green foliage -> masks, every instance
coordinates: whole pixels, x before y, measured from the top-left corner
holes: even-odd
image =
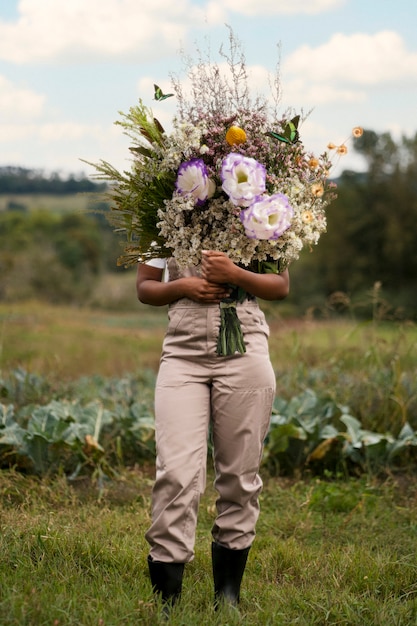
[[[34,387],[44,394],[45,384],[41,379],[27,375],[21,370],[17,370],[6,380],[0,381],[1,396],[9,402],[0,405],[0,463],[5,467],[13,465],[43,475],[60,470],[77,476],[81,472],[92,472],[99,477],[110,474],[122,465],[130,465],[153,457],[154,451],[153,389],[155,376],[149,372],[138,378],[134,376],[110,380],[97,377],[81,379],[61,392],[62,399],[53,399],[45,404],[28,403],[25,398],[35,399]],[[415,466],[417,458],[417,432],[406,422],[396,438],[390,433],[373,432],[363,428],[359,420],[351,415],[348,407],[338,404],[327,394],[320,395],[308,389],[287,401],[280,397],[275,400],[270,429],[265,444],[263,464],[271,474],[292,475],[305,472],[321,475],[340,472],[347,474],[380,473],[390,468]]]
[[[415,224],[417,219],[417,189],[414,183],[417,170],[417,136],[410,139],[404,138],[396,143],[389,133],[378,134],[368,129],[355,143],[355,149],[363,156],[366,163],[366,172],[360,173],[349,171],[344,172],[338,181],[338,197],[327,216],[327,233],[309,260],[313,267],[294,267],[295,273],[302,272],[305,282],[305,272],[311,273],[314,287],[323,293],[344,292],[350,296],[355,295],[357,299],[375,283],[381,284],[394,312],[409,318],[415,318],[417,313],[414,291],[414,284],[417,271],[417,244]]]
[[[45,210],[34,211],[0,211],[0,300],[13,301],[36,297],[42,300],[57,303],[65,302],[82,303],[88,297],[97,278],[110,264],[109,248],[112,244],[116,248],[115,237],[107,222],[99,217],[74,212],[62,214]]]
[[[31,376],[26,377],[27,390],[21,389],[24,372],[18,370],[6,380],[0,380],[1,395],[8,398],[9,404],[0,404],[0,466],[13,466],[42,475],[63,471],[75,478],[81,472],[91,473],[100,478],[104,474],[111,475],[121,463],[133,464],[139,460],[152,458],[154,453],[152,402],[148,377],[107,381],[98,377],[88,381],[82,379],[71,388],[67,389],[66,398],[54,399],[43,405],[25,402],[25,394],[29,398],[33,397]],[[18,399],[20,408],[12,403]]]
[[[47,176],[42,170],[34,170],[21,167],[5,166],[7,167],[0,167],[0,194],[6,194],[10,193],[21,194],[31,193],[70,194],[92,192],[103,190],[104,185],[97,185],[92,181],[85,177],[76,177],[72,175],[64,179],[57,172]],[[22,207],[18,206],[14,208],[20,209]]]
[[[417,537],[417,502],[414,476],[404,475],[386,480],[316,478],[302,481],[282,480],[265,476],[256,538],[250,552],[241,590],[241,601],[238,608],[214,610],[210,547],[216,495],[213,485],[213,472],[209,471],[206,490],[200,504],[195,559],[185,567],[182,597],[167,621],[162,615],[161,604],[152,592],[146,561],[148,549],[144,534],[148,530],[153,468],[144,471],[136,468],[104,482],[101,492],[87,479],[69,482],[62,475],[42,480],[12,471],[3,471],[0,484],[0,517],[3,523],[0,538],[0,606],[2,626],[67,624],[85,626],[111,625],[130,626],[142,625],[198,626],[242,625],[249,626],[321,626],[328,624],[346,626],[413,625],[417,618],[415,545]]]
[[[304,250],[299,260],[291,266],[291,294],[285,303],[293,315],[302,315],[307,311],[318,317],[337,313],[350,317],[354,314],[363,319],[373,315],[372,304],[368,296],[374,285],[379,285],[380,297],[379,314],[387,319],[416,319],[415,278],[417,274],[417,232],[415,228],[417,217],[417,136],[394,140],[390,134],[366,130],[361,138],[355,140],[354,148],[364,158],[364,172],[345,171],[337,181],[338,197],[327,214],[327,231],[314,251]],[[135,189],[130,173],[120,173],[103,163],[102,176],[108,182],[121,177],[122,183],[115,187],[115,210],[110,211],[106,193],[113,190],[84,179],[63,181],[56,175],[49,177],[20,168],[0,168],[0,300],[11,302],[35,297],[44,301],[85,303],[105,270],[114,272],[121,249],[119,239],[130,238],[125,260],[136,263],[139,232],[132,213],[123,209],[133,196],[143,210],[141,218],[148,232],[147,216],[153,224],[155,211],[172,191],[173,180],[161,180],[156,172],[151,173],[152,184],[143,189]],[[134,132],[142,125],[152,142],[137,136],[132,137],[138,151],[132,157],[146,160],[146,153],[164,137],[152,114],[142,109],[138,104],[120,122],[127,134]],[[115,235],[106,218],[111,216],[120,232]],[[76,214],[67,221],[61,218],[63,212]],[[110,298],[100,306],[112,305]],[[155,242],[159,233],[153,232]],[[99,190],[103,196],[94,196]],[[143,240],[145,248],[150,241]]]
[[[390,467],[415,465],[417,458],[417,433],[406,422],[396,439],[391,433],[372,432],[363,428],[359,420],[351,415],[348,407],[340,405],[326,395],[319,396],[311,390],[307,390],[288,401],[278,397],[275,401],[270,430],[265,445],[264,461],[272,473],[289,474],[306,471],[322,474],[326,472],[339,472],[360,474],[364,472],[371,474],[385,471]]]
[[[167,256],[171,254],[164,248],[164,240],[160,235],[156,225],[159,221],[158,212],[164,205],[164,201],[172,197],[176,176],[175,172],[162,170],[160,166],[163,158],[164,130],[158,120],[154,118],[152,110],[139,101],[137,105],[131,108],[127,114],[120,112],[121,118],[117,123],[133,141],[131,149],[135,161],[130,171],[120,171],[106,161],[101,160],[97,163],[88,163],[96,169],[95,179],[106,181],[110,185],[107,195],[111,208],[109,219],[116,231],[123,234],[125,241],[125,253],[119,257],[118,264],[127,266],[137,263],[138,257],[149,258],[153,256]],[[139,169],[146,173],[143,177],[138,177],[136,173]],[[149,253],[150,248],[154,253]]]

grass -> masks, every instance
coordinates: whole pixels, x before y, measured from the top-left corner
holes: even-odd
[[[145,307],[141,315],[137,313],[106,313],[96,310],[54,306],[48,306],[34,302],[24,304],[0,305],[0,370],[4,372],[19,367],[38,374],[47,375],[53,379],[69,380],[84,375],[100,374],[104,376],[114,376],[146,367],[157,368],[165,323],[164,311],[155,311]]]
[[[67,213],[79,211],[84,211],[89,207],[91,202],[97,201],[97,194],[91,193],[61,194],[39,194],[35,193],[31,194],[0,194],[0,211],[6,210],[11,203],[16,203],[32,211],[43,210],[60,213]]]
[[[417,623],[417,565],[414,557],[417,534],[417,500],[413,481],[391,478],[382,484],[364,480],[340,481],[312,480],[299,482],[265,477],[257,537],[251,551],[242,587],[240,610],[232,609],[217,614],[213,611],[210,551],[210,529],[214,519],[214,492],[209,473],[209,482],[201,503],[196,542],[196,558],[186,568],[182,601],[173,611],[169,624],[186,626],[223,624],[272,625],[409,625]],[[2,626],[33,625],[129,626],[136,624],[156,625],[166,623],[160,616],[160,607],[151,590],[146,564],[147,548],[143,535],[148,527],[152,469],[136,468],[108,486],[100,500],[91,485],[82,481],[71,486],[62,478],[41,481],[9,472],[1,474],[1,516],[0,613]]]
[[[417,490],[413,474],[387,474],[383,480],[367,475],[358,479],[326,477],[297,480],[265,475],[258,531],[245,574],[240,607],[216,614],[213,610],[210,553],[210,531],[214,518],[215,496],[211,473],[201,502],[195,560],[186,567],[183,598],[168,622],[174,626],[215,625],[279,626],[283,625],[409,626],[417,623],[417,564],[414,551],[417,540]],[[85,478],[69,483],[63,475],[40,480],[8,470],[0,472],[0,626],[122,626],[166,624],[151,590],[146,564],[147,546],[144,537],[149,521],[153,466],[121,469],[118,478],[107,482],[104,491]],[[366,426],[377,431],[416,419],[416,358],[417,332],[414,325],[332,320],[322,322],[289,320],[280,316],[280,309],[270,308],[267,313],[271,329],[271,357],[277,374],[278,394],[289,398],[308,386],[350,405]],[[115,377],[147,367],[156,368],[166,322],[165,311],[138,305],[137,313],[46,306],[34,303],[0,304],[0,368],[2,376],[18,366],[47,377],[53,384],[95,374]]]
[[[379,432],[392,431],[396,436],[407,420],[417,431],[417,327],[411,323],[346,320],[342,318],[323,321],[295,320],[283,317],[279,306],[267,308],[267,315],[271,330],[270,343],[271,359],[277,375],[277,394],[289,399],[309,387],[320,393],[326,393],[335,401],[347,405],[367,430]],[[166,322],[166,309],[137,304],[134,311],[105,311],[96,309],[50,306],[34,302],[17,304],[0,303],[0,375],[20,366],[27,371],[46,376],[52,384],[88,375],[119,376],[146,368],[157,369]]]

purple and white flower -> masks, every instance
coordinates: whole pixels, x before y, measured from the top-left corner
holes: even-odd
[[[250,206],[257,198],[265,192],[266,176],[266,168],[254,159],[237,153],[231,153],[222,161],[221,172],[222,188],[229,197],[232,203],[237,206],[246,207]]]
[[[249,208],[245,209],[240,212],[240,218],[245,229],[246,237],[261,240],[276,240],[290,227],[293,214],[293,210],[287,197],[284,194],[278,193],[271,196],[266,196],[254,202]]]
[[[215,188],[215,184],[208,176],[206,165],[202,159],[195,158],[181,164],[178,170],[176,185],[176,189],[180,195],[189,195],[193,196],[196,204],[202,204],[210,197],[214,194]]]

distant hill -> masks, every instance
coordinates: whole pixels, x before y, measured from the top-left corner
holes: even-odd
[[[65,178],[56,172],[48,176],[41,170],[36,170],[13,166],[4,166],[0,168],[0,194],[42,194],[65,195],[80,193],[103,191],[106,187],[106,183],[97,183],[85,177],[78,177],[71,175]]]

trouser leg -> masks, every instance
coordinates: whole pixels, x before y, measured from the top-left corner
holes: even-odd
[[[215,487],[218,493],[218,498],[216,503],[217,515],[212,531],[214,541],[231,549],[241,550],[250,546],[255,536],[255,528],[259,513],[259,495],[262,488],[262,482],[259,472],[264,440],[269,426],[275,389],[275,376],[269,372],[269,386],[263,387],[255,386],[265,380],[265,376],[257,381],[254,372],[254,383],[255,387],[231,391],[221,384],[219,389],[213,390],[213,436],[215,479]],[[266,365],[264,374],[268,374],[269,369]]]
[[[150,545],[150,557],[157,562],[185,563],[193,559],[197,516],[200,497],[205,488],[206,476],[207,439],[210,405],[210,391],[208,385],[188,383],[184,385],[172,384],[175,380],[162,377],[157,386],[155,400],[157,457],[156,466],[156,477],[152,497],[152,524],[145,536]]]
[[[250,547],[255,536],[255,528],[259,513],[259,495],[262,488],[262,482],[259,472],[264,440],[269,426],[276,384],[274,372],[269,359],[266,334],[261,332],[246,334],[248,353],[229,361],[226,375],[221,376],[213,382],[212,398],[213,439],[215,474],[215,487],[219,495],[216,503],[217,515],[212,531],[214,541],[212,545],[212,562],[216,606],[223,600],[234,605],[239,602],[241,583]]]

